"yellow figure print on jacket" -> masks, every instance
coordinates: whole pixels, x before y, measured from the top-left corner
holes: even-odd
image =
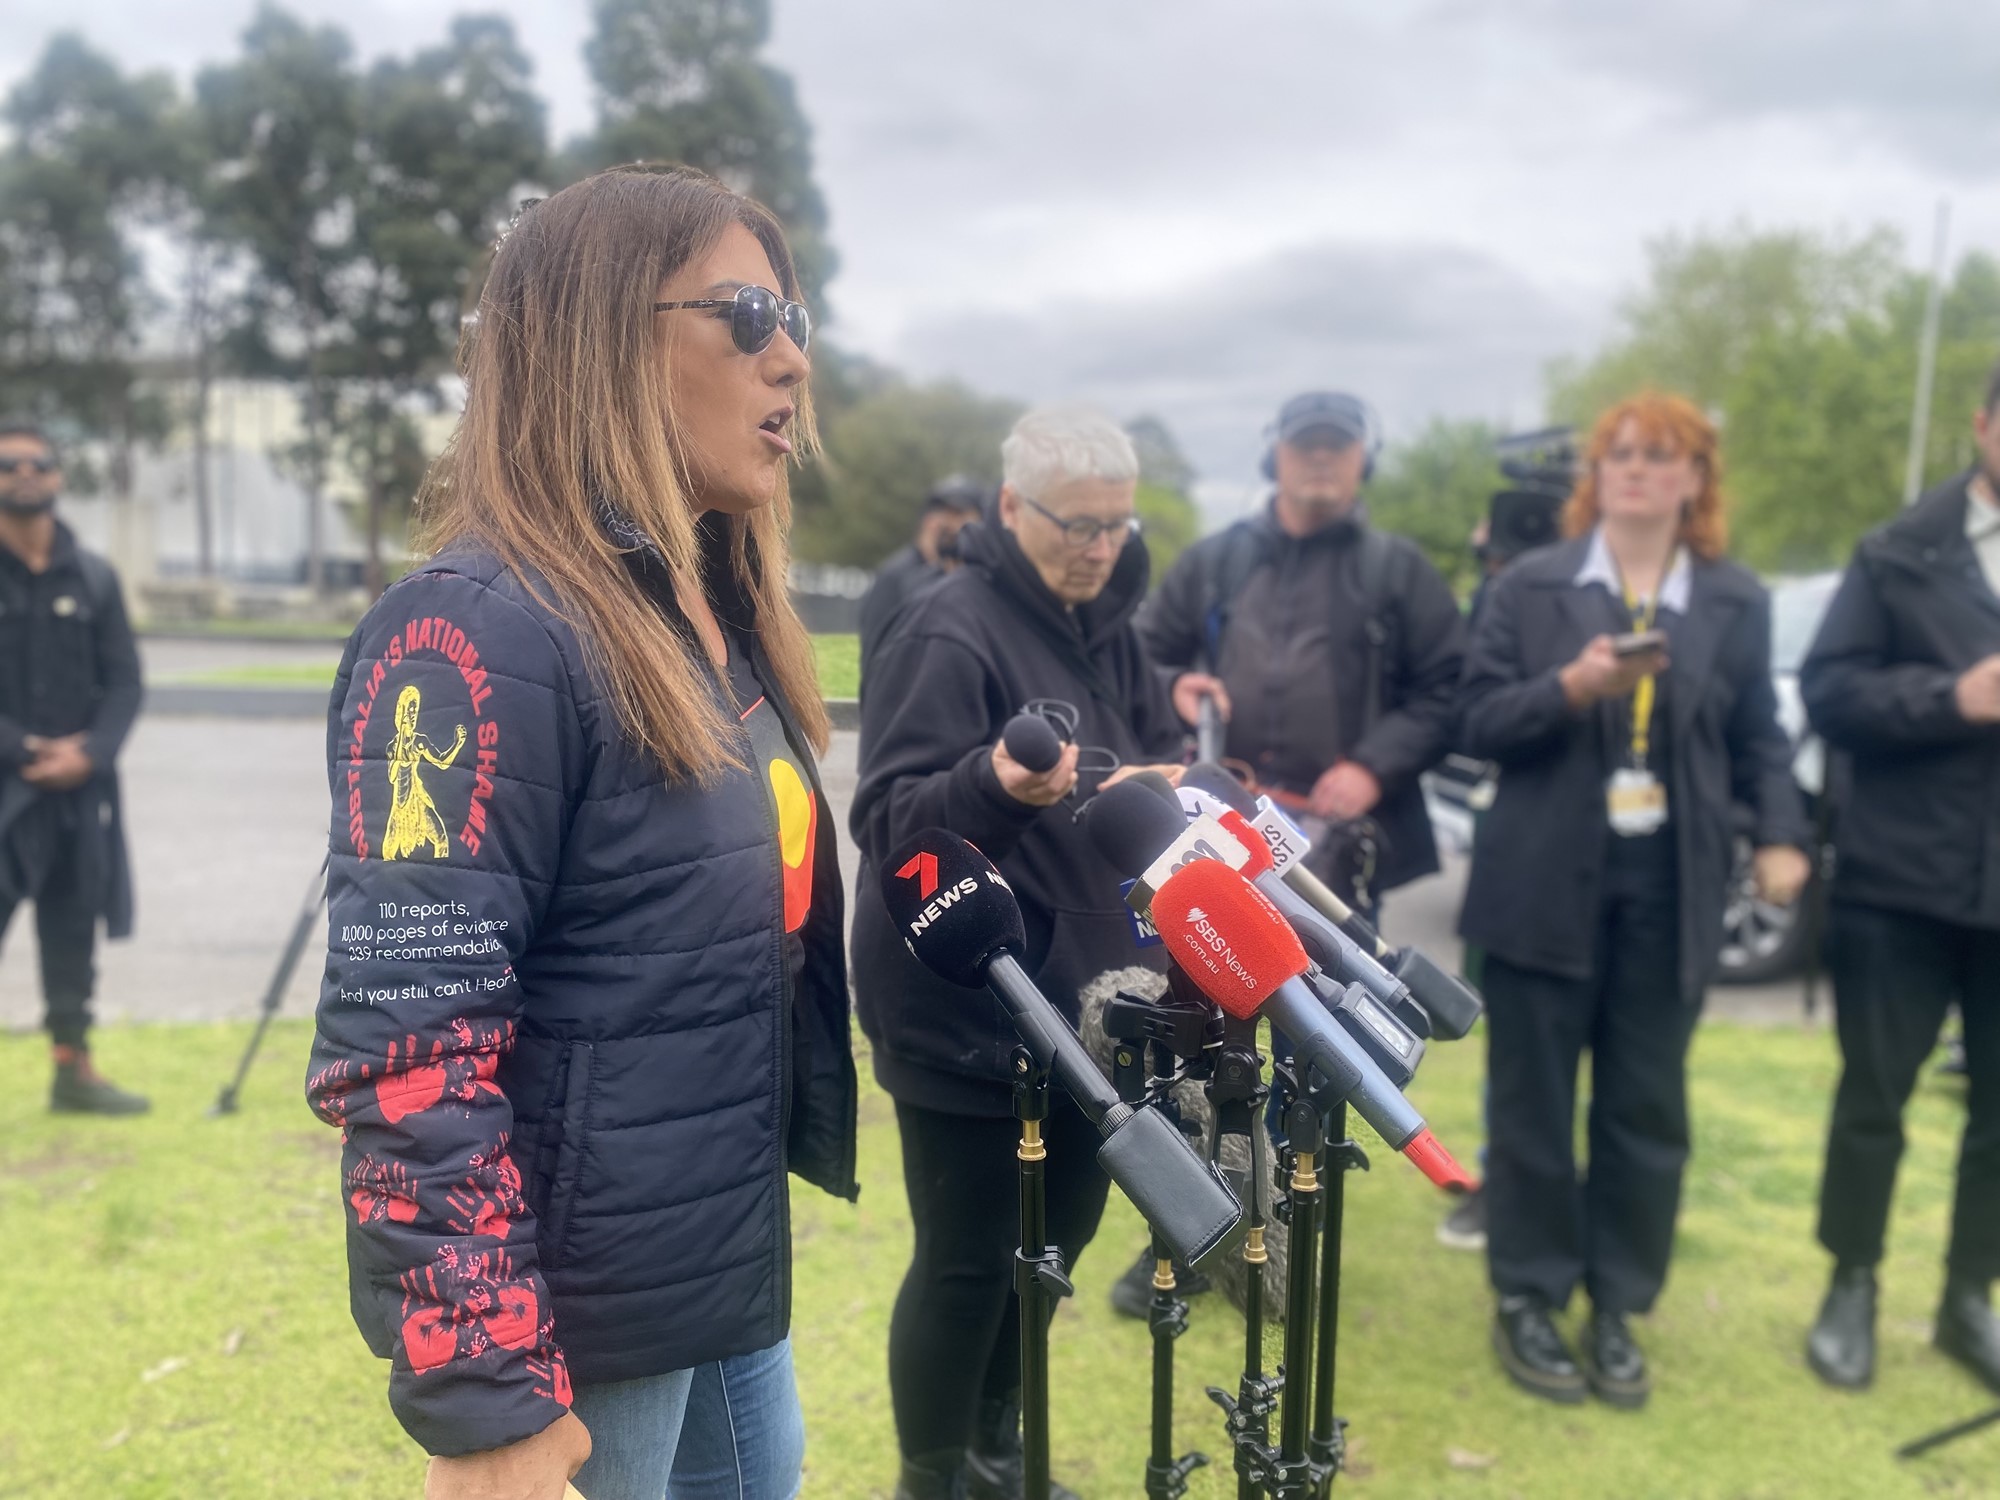
[[[407,857],[428,843],[434,858],[444,858],[450,849],[446,827],[423,782],[420,769],[425,762],[441,770],[449,767],[467,739],[466,727],[459,724],[451,750],[440,754],[434,744],[416,729],[421,699],[419,688],[409,684],[400,691],[394,711],[394,730],[385,753],[391,788],[391,804],[383,838],[381,858],[389,860]]]

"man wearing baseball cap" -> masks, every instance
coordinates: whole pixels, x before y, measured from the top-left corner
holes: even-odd
[[[1226,721],[1226,754],[1251,766],[1261,787],[1303,820],[1315,843],[1307,864],[1353,906],[1371,912],[1382,893],[1439,868],[1418,777],[1448,750],[1464,644],[1462,617],[1448,585],[1413,542],[1372,528],[1360,497],[1379,451],[1379,427],[1367,403],[1350,393],[1308,392],[1286,401],[1270,431],[1262,472],[1275,488],[1263,510],[1188,548],[1169,571],[1137,622],[1143,642],[1170,684],[1180,717],[1197,723],[1201,696],[1211,695]],[[1114,1303],[1143,1317],[1146,1298],[1115,1295]]]

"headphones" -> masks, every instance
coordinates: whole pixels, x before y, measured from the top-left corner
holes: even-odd
[[[1354,402],[1360,413],[1364,427],[1360,439],[1364,447],[1364,463],[1361,481],[1364,485],[1371,480],[1383,445],[1383,435],[1380,420],[1372,405],[1358,397],[1343,394],[1343,399]],[[1265,480],[1276,482],[1276,452],[1278,445],[1278,422],[1267,423],[1264,432],[1265,448],[1258,467]]]

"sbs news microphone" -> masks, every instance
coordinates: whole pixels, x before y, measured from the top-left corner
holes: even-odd
[[[1010,885],[973,845],[943,829],[929,829],[909,840],[886,861],[881,881],[885,903],[911,954],[948,983],[970,989],[985,987],[1002,1003],[1022,1041],[1063,1087],[1102,1137],[1096,1159],[1185,1265],[1200,1266],[1227,1246],[1244,1215],[1238,1199],[1169,1119],[1150,1106],[1136,1108],[1121,1101],[1068,1022],[1021,967],[1019,956],[1026,946],[1024,922]]]
[[[1292,1038],[1298,1060],[1321,1074],[1382,1138],[1441,1188],[1464,1190],[1476,1184],[1429,1131],[1421,1117],[1348,1032],[1329,1016],[1302,980],[1310,961],[1292,928],[1264,894],[1218,860],[1197,859],[1171,875],[1153,897],[1153,919],[1175,963],[1224,1011],[1243,1020],[1265,1014]]]
[[[1262,839],[1226,806],[1220,819],[1202,814],[1190,824],[1179,801],[1125,792],[1122,783],[1093,799],[1087,819],[1095,846],[1122,873],[1136,880],[1129,900],[1143,908],[1172,872],[1193,859],[1217,859],[1250,880],[1276,905],[1315,959],[1343,983],[1328,999],[1400,1085],[1410,1080],[1422,1058],[1422,1038],[1406,1021],[1428,1022],[1403,983],[1283,883]],[[1355,995],[1349,986],[1359,986],[1364,995]]]
[[[1182,785],[1234,810],[1262,837],[1284,882],[1406,987],[1424,1015],[1427,1033],[1450,1041],[1465,1036],[1483,1011],[1483,1002],[1470,987],[1441,968],[1415,947],[1392,949],[1367,922],[1303,865],[1310,845],[1290,819],[1268,797],[1254,798],[1222,765],[1200,762],[1183,772]]]

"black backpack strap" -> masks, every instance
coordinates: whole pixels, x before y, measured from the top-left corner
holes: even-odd
[[[106,610],[120,601],[120,585],[117,575],[108,560],[91,551],[78,548],[76,555],[86,592],[93,611],[93,619],[101,619]]]
[[[1237,521],[1224,533],[1216,546],[1205,556],[1202,619],[1202,641],[1208,671],[1220,671],[1221,647],[1231,606],[1264,560],[1264,545],[1252,522]]]
[[[1362,586],[1364,602],[1363,628],[1368,649],[1360,737],[1370,732],[1385,708],[1385,671],[1395,639],[1398,609],[1410,571],[1409,548],[1397,546],[1389,535],[1370,526],[1364,529],[1357,547],[1356,566]]]

